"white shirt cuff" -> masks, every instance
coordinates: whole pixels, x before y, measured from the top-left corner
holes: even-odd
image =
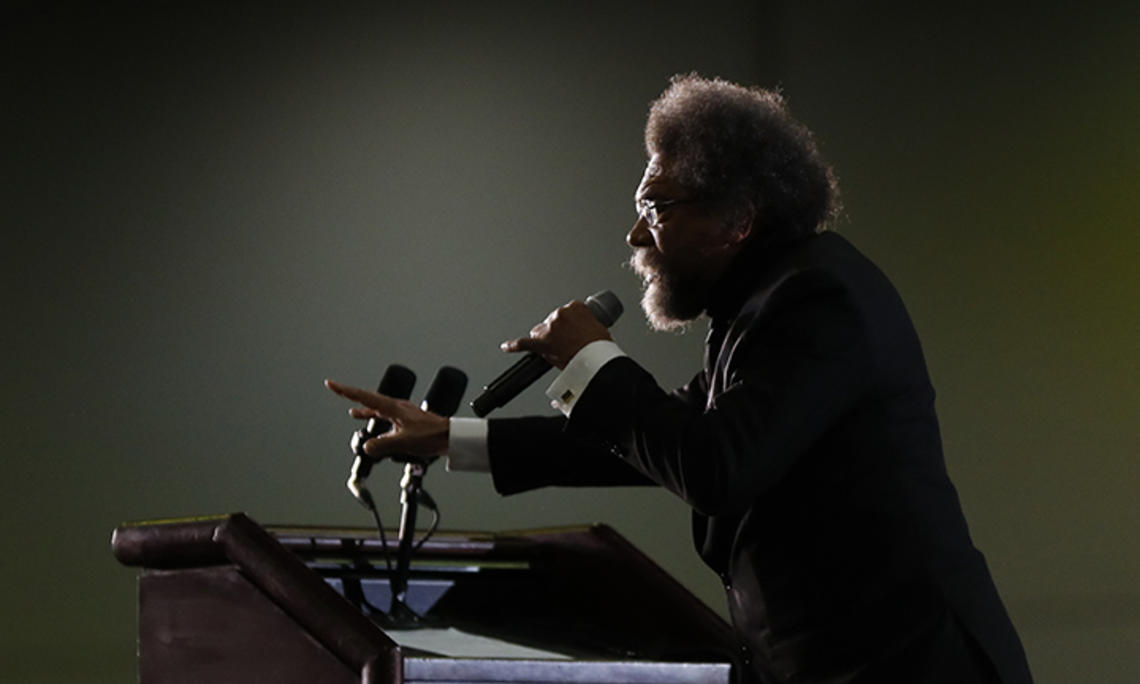
[[[449,422],[449,444],[446,471],[490,472],[489,452],[487,446],[488,423],[486,419],[476,418],[464,418],[450,417]]]
[[[546,391],[546,395],[550,398],[552,407],[569,416],[575,404],[594,376],[606,363],[615,358],[626,355],[613,340],[597,340],[586,345],[574,356]]]

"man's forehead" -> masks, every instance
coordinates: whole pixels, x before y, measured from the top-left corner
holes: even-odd
[[[656,176],[663,174],[664,163],[660,155],[654,153],[647,162],[645,173],[646,177],[653,175]]]
[[[662,194],[673,194],[681,190],[680,185],[670,178],[665,169],[666,166],[659,155],[653,155],[647,163],[643,176],[635,194],[635,200]]]

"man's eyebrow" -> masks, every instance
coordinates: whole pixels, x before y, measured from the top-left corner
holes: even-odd
[[[659,201],[663,192],[659,189],[649,186],[635,192],[634,199],[635,204],[645,201]]]

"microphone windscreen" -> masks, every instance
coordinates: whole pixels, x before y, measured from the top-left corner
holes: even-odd
[[[599,322],[608,328],[613,325],[623,312],[623,306],[617,296],[612,291],[606,290],[593,294],[586,298],[585,303]]]
[[[416,381],[415,373],[406,367],[396,364],[392,364],[387,369],[378,386],[378,393],[395,398],[404,399],[409,398]]]
[[[427,410],[445,417],[449,417],[457,411],[467,386],[468,379],[464,372],[456,368],[448,366],[444,366],[439,369],[428,390],[423,402],[423,407]]]
[[[406,367],[398,364],[392,364],[386,370],[378,386],[377,392],[396,399],[408,399],[411,395],[416,379],[415,373]],[[374,418],[368,421],[363,431],[367,437],[375,437],[388,431],[391,427],[391,423],[386,420]]]

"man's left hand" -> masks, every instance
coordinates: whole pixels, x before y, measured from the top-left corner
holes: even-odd
[[[541,356],[554,367],[561,369],[586,345],[595,341],[612,339],[606,327],[598,321],[587,305],[579,301],[572,301],[554,311],[541,323],[532,328],[529,336],[508,341],[501,343],[501,349],[510,352],[532,352]]]

